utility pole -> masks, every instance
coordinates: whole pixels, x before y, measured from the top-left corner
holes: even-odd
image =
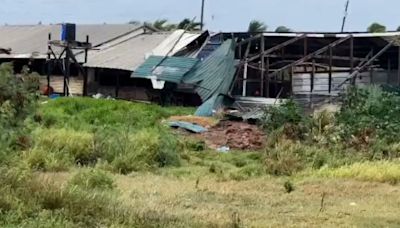
[[[201,26],[200,24],[201,28],[201,31],[203,31],[204,21],[204,10],[205,0],[202,0],[201,13]]]
[[[348,11],[350,0],[347,0],[345,7],[345,11],[342,24],[341,32],[343,33],[344,31],[344,29],[346,21],[348,15]]]

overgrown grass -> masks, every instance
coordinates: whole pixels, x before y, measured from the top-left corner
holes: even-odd
[[[61,99],[51,100],[46,104],[41,105],[38,116],[42,124],[47,127],[64,128],[82,131],[92,131],[101,126],[111,126],[116,129],[123,128],[139,129],[153,127],[158,124],[163,119],[173,115],[185,115],[192,114],[194,109],[190,108],[176,107],[168,107],[164,108],[157,105],[110,100],[86,98],[59,98]]]
[[[371,162],[357,163],[350,165],[337,168],[324,168],[314,173],[317,177],[333,178],[338,178],[353,179],[362,181],[381,182],[396,184],[400,182],[400,161],[377,161],[375,162]]]

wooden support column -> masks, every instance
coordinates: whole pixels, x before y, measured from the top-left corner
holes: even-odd
[[[82,71],[83,75],[83,96],[87,96],[88,92],[87,86],[88,82],[88,74],[87,69],[83,69]],[[87,63],[88,57],[88,50],[86,47],[85,52],[85,57],[84,62]],[[86,39],[86,43],[89,43],[89,37],[87,34]]]
[[[312,69],[310,82],[311,94],[314,90],[314,80],[316,71],[315,60],[314,58],[312,61]]]
[[[243,83],[242,95],[243,97],[247,96],[247,79],[248,67],[248,63],[246,60],[244,67]]]
[[[261,46],[260,50],[261,60],[261,69],[260,73],[261,73],[260,77],[261,83],[261,97],[264,97],[264,90],[265,83],[264,85],[265,68],[265,57],[263,53],[265,49],[265,39],[263,36],[261,39]]]
[[[353,35],[350,39],[350,49],[349,47],[350,51],[350,72],[353,73],[354,69],[354,38]]]
[[[64,75],[64,96],[69,96],[70,94],[70,88],[69,90],[70,84],[69,85],[70,79],[70,58],[71,56],[69,43],[66,48],[66,55],[64,59],[65,74]]]
[[[270,81],[269,74],[270,66],[270,62],[269,58],[266,58],[266,67],[265,72],[267,73],[263,76],[267,76],[265,77],[266,83],[266,97],[269,98],[270,96]]]
[[[306,36],[304,39],[304,56],[307,56],[308,52],[308,39]]]
[[[329,81],[328,85],[329,83],[329,89],[328,87],[329,95],[332,91],[332,67],[333,63],[332,59],[333,53],[333,49],[331,46],[329,49]]]
[[[370,79],[370,84],[374,84],[373,71],[373,67],[370,67],[369,71]],[[373,56],[374,51],[371,47],[371,52]]]
[[[52,65],[51,56],[51,46],[50,42],[52,38],[52,36],[50,32],[48,35],[48,45],[47,62],[47,86],[48,96],[52,95],[49,93],[51,92],[50,87],[51,85],[50,80],[52,68],[51,63]]]

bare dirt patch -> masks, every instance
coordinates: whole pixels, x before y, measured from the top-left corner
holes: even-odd
[[[257,126],[242,122],[228,121],[222,121],[215,126],[208,129],[208,131],[203,133],[202,136],[209,147],[215,149],[219,148],[223,146],[227,146],[232,149],[247,150],[255,150],[262,149],[264,146],[266,135]]]

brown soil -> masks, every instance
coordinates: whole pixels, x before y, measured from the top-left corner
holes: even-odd
[[[219,148],[223,146],[227,146],[231,149],[248,150],[257,150],[263,148],[265,140],[265,135],[257,126],[248,124],[243,122],[227,121],[222,121],[216,125],[217,126],[212,127],[206,132],[202,134],[202,136],[209,147],[215,149]]]

